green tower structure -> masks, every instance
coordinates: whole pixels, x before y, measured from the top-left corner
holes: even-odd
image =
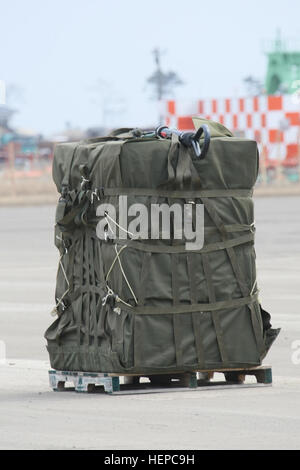
[[[286,93],[290,94],[295,92],[295,90],[299,88],[300,82],[300,51],[292,50],[288,50],[285,43],[281,39],[280,33],[277,33],[277,38],[273,42],[271,51],[267,52],[268,60],[268,65],[265,83],[265,87],[267,95],[272,95],[278,93]]]

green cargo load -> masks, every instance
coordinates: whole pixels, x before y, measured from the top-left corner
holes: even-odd
[[[271,328],[270,315],[262,309],[259,302],[256,275],[254,241],[255,232],[252,194],[258,173],[259,160],[256,142],[235,137],[220,124],[195,117],[194,122],[196,129],[203,127],[210,130],[210,142],[205,158],[197,158],[193,148],[184,145],[176,134],[170,139],[136,130],[122,129],[107,137],[74,143],[61,144],[56,147],[53,168],[54,181],[61,196],[57,205],[55,232],[55,243],[60,253],[60,259],[57,277],[55,313],[58,317],[45,333],[52,368],[57,370],[149,374],[199,370],[238,368],[260,365],[280,330]],[[204,204],[204,246],[199,249],[186,250],[186,239],[178,240],[172,230],[168,239],[151,239],[131,238],[122,224],[117,238],[111,237],[112,227],[118,224],[120,209],[119,196],[127,197],[127,206],[138,203],[150,209],[152,204]],[[97,209],[106,202],[115,208],[117,219],[113,220],[106,212],[103,217],[97,216]],[[96,227],[100,220],[107,222],[105,237],[99,238]],[[205,142],[202,135],[199,146],[203,149]]]

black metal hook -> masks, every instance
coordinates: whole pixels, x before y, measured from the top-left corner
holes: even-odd
[[[176,129],[171,129],[166,126],[162,126],[158,127],[155,131],[155,135],[160,138],[170,138],[174,134],[178,136],[180,142],[187,147],[192,147],[195,153],[196,157],[200,159],[204,159],[207,153],[209,147],[211,135],[210,134],[209,128],[206,124],[202,124],[196,132],[183,132]],[[204,135],[204,142],[201,149],[199,140],[203,133]]]
[[[202,124],[204,125],[200,126],[196,133],[195,133],[193,138],[193,142],[198,145],[200,149],[200,153],[199,158],[201,159],[205,158],[209,148],[211,136],[209,128],[207,124]],[[200,148],[199,141],[200,137],[201,139],[202,134],[204,134],[204,142],[202,148]]]

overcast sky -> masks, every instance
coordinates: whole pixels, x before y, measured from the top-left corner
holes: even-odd
[[[17,127],[33,129],[48,134],[64,129],[67,121],[73,126],[83,127],[103,125],[120,126],[140,126],[154,123],[157,115],[156,107],[151,98],[151,88],[145,85],[147,79],[153,72],[154,67],[152,49],[158,46],[164,50],[163,67],[177,72],[186,84],[176,90],[176,98],[199,99],[203,97],[227,97],[244,94],[242,79],[251,74],[263,79],[266,68],[266,59],[263,53],[263,40],[273,39],[277,28],[281,29],[282,35],[295,39],[300,37],[300,0],[294,0],[184,0],[145,1],[129,0],[0,0],[0,78],[19,87],[12,104],[20,109],[13,122]],[[103,107],[107,109],[111,113],[103,113]]]

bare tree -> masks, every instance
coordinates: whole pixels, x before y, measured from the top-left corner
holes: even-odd
[[[262,82],[258,79],[252,76],[245,77],[243,81],[246,86],[247,90],[249,96],[259,96],[263,94],[264,92],[264,86]]]
[[[170,95],[173,91],[174,87],[178,86],[183,85],[183,82],[175,72],[173,71],[164,72],[161,67],[161,56],[162,54],[160,48],[154,48],[153,52],[156,68],[155,72],[147,79],[147,83],[148,83],[154,87],[155,98],[159,103],[164,98]],[[160,113],[159,118],[159,122],[162,123],[162,117]]]

